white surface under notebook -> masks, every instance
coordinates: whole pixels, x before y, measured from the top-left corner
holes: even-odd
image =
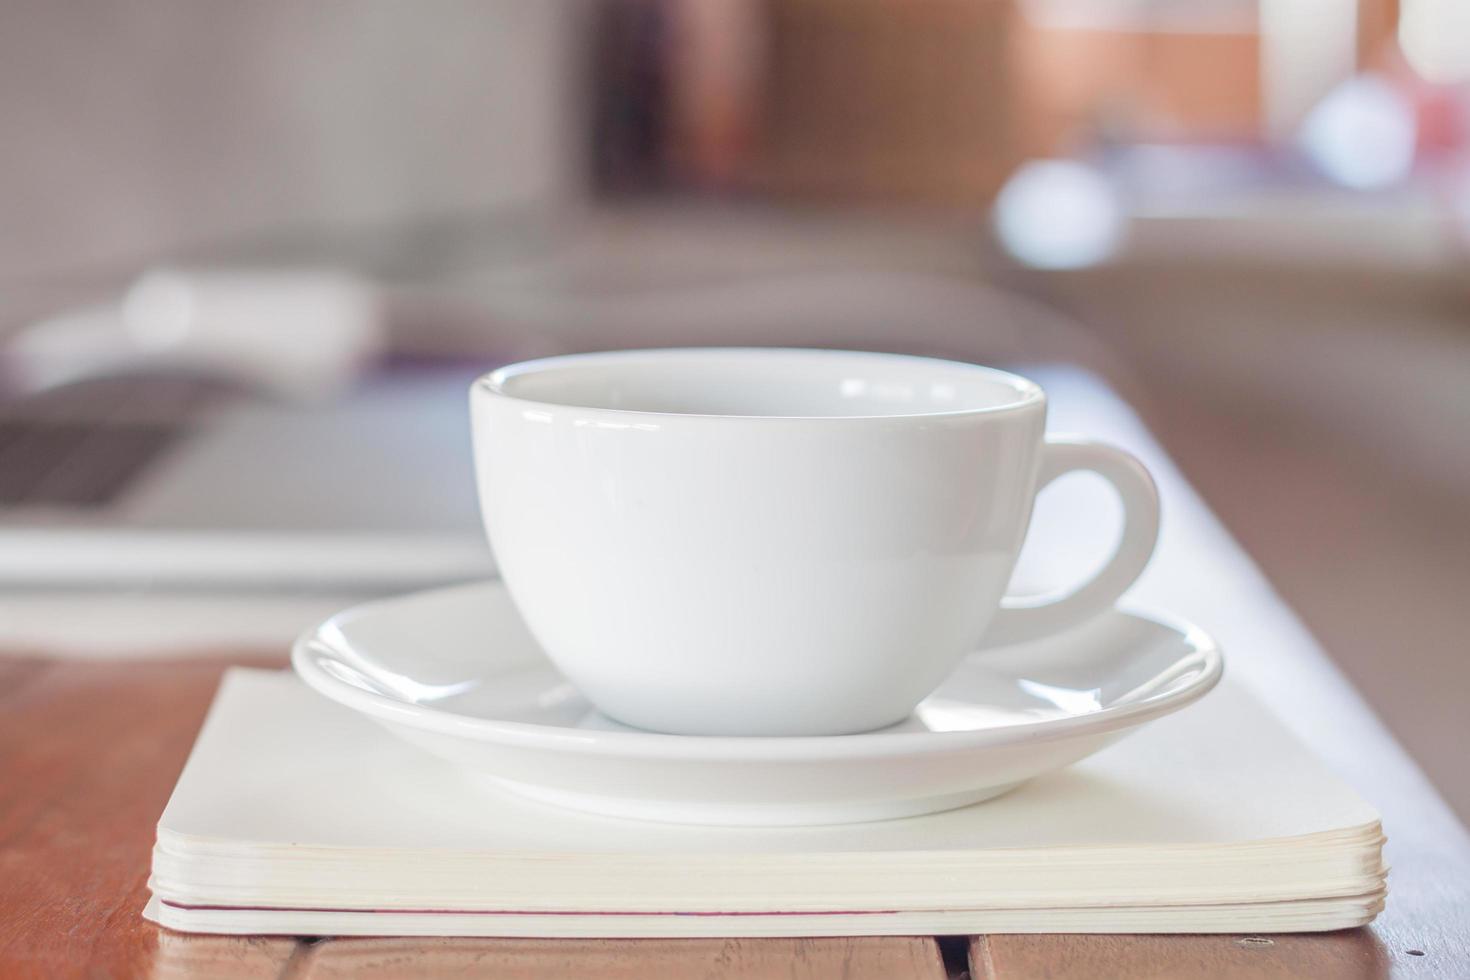
[[[414,749],[357,715],[320,698],[287,673],[230,670],[159,826],[147,916],[176,930],[229,933],[558,936],[828,935],[1002,932],[1163,932],[1324,930],[1366,924],[1382,909],[1385,880],[1376,812],[1334,776],[1241,688],[1227,682],[1202,702],[1077,765],[975,807],[910,819],[828,827],[726,829],[604,819],[521,800]]]

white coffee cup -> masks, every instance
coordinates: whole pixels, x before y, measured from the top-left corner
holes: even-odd
[[[571,355],[506,366],[476,381],[471,398],[477,475],[484,523],[504,579],[529,628],[561,671],[604,713],[626,724],[662,732],[716,735],[815,735],[860,732],[899,722],[979,643],[1009,643],[1067,628],[1108,608],[1144,569],[1158,536],[1158,500],[1152,480],[1138,460],[1120,450],[1080,439],[1045,439],[1046,398],[1037,384],[1013,374],[960,362],[875,353],[774,349],[675,349]],[[1067,597],[1035,605],[1003,598],[1040,487],[1074,469],[1098,472],[1117,488],[1127,517],[1120,546],[1100,574]]]

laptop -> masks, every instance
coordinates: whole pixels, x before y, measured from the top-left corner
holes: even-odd
[[[493,568],[479,525],[470,452],[467,390],[488,363],[391,366],[366,376],[330,404],[297,404],[252,393],[219,381],[179,375],[112,376],[73,383],[0,405],[0,589],[141,588],[174,590],[393,591],[482,576]]]

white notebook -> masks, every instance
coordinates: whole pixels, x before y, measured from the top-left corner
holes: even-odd
[[[1334,776],[1242,689],[1227,682],[1197,705],[1156,723],[1091,759],[974,807],[916,818],[830,827],[720,828],[654,824],[586,815],[516,798],[407,745],[370,722],[309,692],[290,674],[238,669],[229,672],[158,828],[148,916],[173,929],[203,932],[361,935],[720,936],[1022,932],[1318,931],[1366,924],[1383,908],[1382,832],[1376,812]]]

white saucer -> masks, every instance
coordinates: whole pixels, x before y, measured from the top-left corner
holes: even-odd
[[[490,581],[363,604],[341,613],[300,637],[292,653],[295,670],[308,685],[330,699],[369,716],[403,739],[529,798],[606,815],[671,822],[746,825],[843,823],[909,816],[968,805],[1000,794],[1027,780],[1078,761],[1146,722],[1178,710],[1209,691],[1222,675],[1223,659],[1214,641],[1197,627],[1115,610],[1069,632],[1032,643],[977,652],[900,725],[865,734],[823,737],[696,737],[659,734],[628,728],[600,715],[560,676],[525,629],[503,585]]]

